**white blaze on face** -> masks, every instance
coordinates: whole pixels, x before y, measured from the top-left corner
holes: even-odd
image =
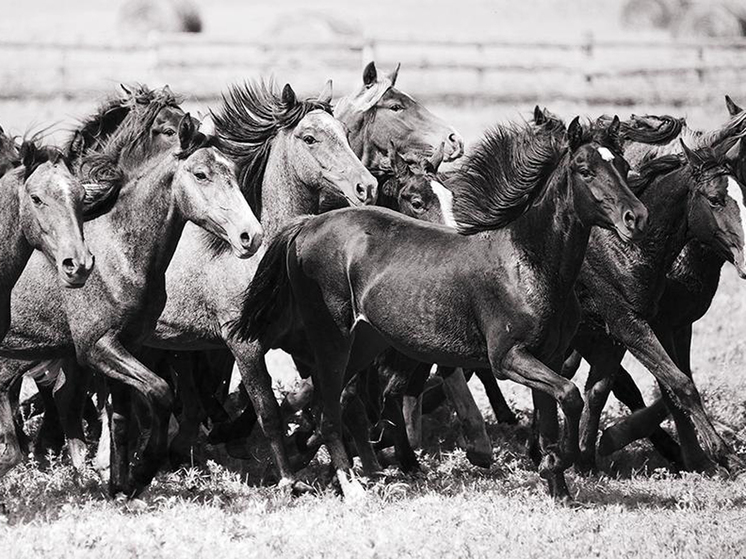
[[[727,193],[729,197],[733,198],[736,202],[739,212],[742,229],[742,234],[746,240],[746,205],[741,187],[737,181],[732,177],[728,177],[728,184]],[[743,264],[746,264],[746,244],[743,248],[744,253],[742,254]]]
[[[599,153],[603,160],[609,162],[614,160],[614,156],[613,154],[608,148],[604,147],[599,147],[601,148],[597,148],[598,153]]]
[[[440,183],[436,181],[431,181],[430,186],[437,197],[439,201],[443,218],[443,223],[447,226],[456,229],[458,225],[453,214],[452,205],[453,196],[452,192],[445,187]]]

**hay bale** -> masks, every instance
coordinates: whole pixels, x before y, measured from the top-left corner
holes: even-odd
[[[670,27],[676,20],[678,16],[684,8],[685,0],[627,0],[622,9],[621,17],[622,21],[625,26],[635,30],[656,29],[665,29]]]
[[[202,31],[203,26],[201,17],[196,5],[190,0],[124,0],[119,10],[118,21],[120,28],[127,33],[146,34],[154,31],[168,33],[176,33],[180,32],[197,33]]]
[[[687,9],[677,23],[674,29],[675,36],[682,38],[700,37],[719,38],[730,38],[744,36],[744,23],[727,3],[711,2],[697,2]]]

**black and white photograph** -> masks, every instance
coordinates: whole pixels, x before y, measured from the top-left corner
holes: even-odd
[[[248,558],[746,558],[746,0],[92,0],[3,2],[0,11],[0,557],[10,559]]]

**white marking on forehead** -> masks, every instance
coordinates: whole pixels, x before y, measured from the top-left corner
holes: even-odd
[[[607,148],[605,147],[599,147],[601,148],[597,148],[598,154],[599,153],[603,160],[607,161],[609,162],[614,160],[614,156],[612,152]]]
[[[431,188],[436,195],[439,201],[443,218],[443,223],[447,226],[454,229],[458,229],[458,224],[453,214],[452,204],[453,196],[452,192],[438,182],[433,180],[430,183]]]

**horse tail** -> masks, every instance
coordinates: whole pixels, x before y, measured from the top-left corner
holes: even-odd
[[[666,115],[656,117],[662,123],[655,128],[644,128],[636,127],[631,124],[623,127],[624,136],[629,140],[640,143],[658,145],[670,143],[676,139],[681,133],[685,120]]]
[[[276,317],[281,315],[286,305],[291,302],[290,281],[288,274],[287,258],[290,246],[308,220],[309,216],[304,216],[281,230],[272,241],[259,264],[256,274],[244,293],[240,316],[229,325],[230,335],[244,341],[254,341],[262,339]]]

